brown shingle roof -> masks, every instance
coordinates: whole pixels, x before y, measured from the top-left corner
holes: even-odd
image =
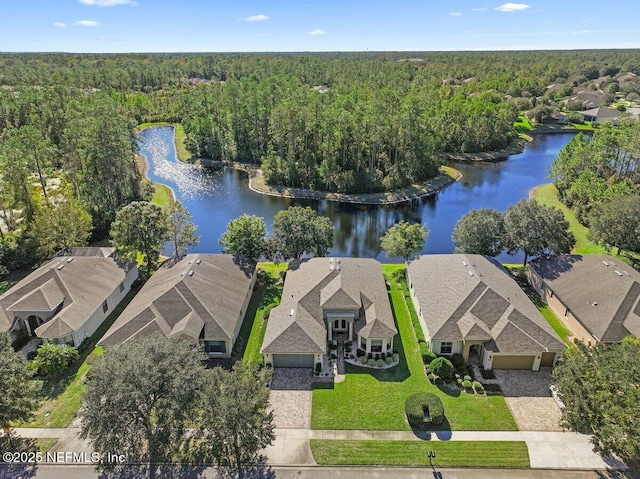
[[[620,260],[607,255],[591,254],[589,255],[564,255],[533,261],[531,267],[544,281],[558,299],[565,305],[585,328],[598,340],[604,342],[616,342],[631,334],[640,338],[640,274],[630,266]]]
[[[498,352],[508,354],[534,353],[543,350],[562,350],[565,346],[531,301],[503,267],[493,260],[480,255],[452,254],[448,255],[424,255],[410,262],[406,267],[431,340],[446,341],[479,340],[488,342],[484,346]]]
[[[135,266],[135,262],[111,257],[56,257],[33,272],[6,292],[0,298],[0,330],[7,330],[11,327],[15,311],[40,311],[49,315],[55,313],[50,321],[40,326],[38,333],[41,337],[50,338],[60,337],[65,330],[65,335],[80,329],[84,323],[101,305],[125,278],[127,273]]]
[[[204,340],[231,340],[245,300],[250,291],[252,279],[255,270],[255,262],[236,259],[232,255],[216,254],[191,254],[178,259],[168,260],[149,280],[123,312],[101,341],[101,345],[114,345],[147,335],[156,330],[162,330],[167,336],[178,337],[185,335],[197,340],[204,326]]]
[[[282,296],[282,304],[271,311],[261,351],[265,353],[324,353],[326,349],[327,330],[323,316],[323,304],[325,309],[364,310],[365,321],[358,325],[360,334],[368,338],[389,338],[397,333],[380,265],[376,260],[364,258],[313,258],[292,263],[287,273]]]

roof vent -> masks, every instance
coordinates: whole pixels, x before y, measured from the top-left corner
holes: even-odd
[[[630,276],[630,274],[625,270],[623,270],[623,273],[628,276]]]
[[[602,264],[606,266],[609,266],[609,264],[606,260],[602,260]]]
[[[598,303],[594,301],[592,304],[593,306],[597,306],[598,304]]]
[[[201,259],[197,259],[196,262],[197,265],[200,265],[201,263]]]
[[[67,263],[71,263],[72,262],[74,258],[73,257],[69,257],[66,261]]]
[[[62,270],[64,268],[64,264],[59,264],[61,265],[57,266],[57,270]]]
[[[193,270],[190,270],[188,274],[189,276],[193,276],[194,272]]]
[[[469,275],[472,276],[474,276],[474,273],[471,271],[469,271]]]
[[[185,272],[183,272],[182,271],[181,276],[184,276],[185,274]]]
[[[465,261],[463,261],[463,265],[466,267],[467,266],[467,262]]]
[[[341,260],[340,258],[337,258],[336,262],[339,264],[340,264]]]
[[[619,276],[622,276],[622,273],[620,271],[616,270],[615,269],[615,273]]]
[[[290,316],[294,316],[295,310],[292,308],[290,311]]]

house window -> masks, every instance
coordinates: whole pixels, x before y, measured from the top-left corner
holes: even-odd
[[[204,341],[204,349],[206,353],[213,353],[226,354],[226,341]]]
[[[72,335],[68,335],[62,338],[58,338],[54,341],[59,344],[64,345],[74,346],[73,336]]]
[[[124,285],[122,281],[119,285],[119,292],[123,292],[124,290]]]
[[[379,340],[371,340],[371,352],[381,352],[382,350],[382,340],[378,339]]]
[[[103,300],[102,307],[103,313],[106,313],[108,310],[108,304],[106,300],[104,302]]]
[[[440,347],[440,354],[451,354],[452,350],[452,342],[441,342]]]

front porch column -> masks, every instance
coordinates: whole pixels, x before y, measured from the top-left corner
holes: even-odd
[[[466,343],[467,342],[463,342],[463,358],[465,362],[465,363],[469,361],[468,360],[470,352],[471,345]]]
[[[352,341],[353,341],[353,322],[348,322],[349,340]]]
[[[533,365],[532,367],[532,371],[539,371],[540,369],[542,353],[537,353],[534,359]]]
[[[333,338],[333,331],[332,329],[333,325],[333,321],[328,319],[327,321],[328,325],[328,339],[330,342]]]
[[[393,353],[393,345],[394,337],[392,336],[390,340],[390,348],[389,348]]]

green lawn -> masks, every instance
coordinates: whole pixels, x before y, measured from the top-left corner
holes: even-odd
[[[405,466],[429,466],[427,451],[433,450],[436,456],[432,464],[437,467],[503,467],[530,468],[530,462],[526,442],[514,441],[485,442],[481,441],[452,441],[446,442],[432,441],[381,441],[359,440],[310,440],[311,450],[317,463],[323,465],[382,465]]]
[[[443,427],[458,430],[518,430],[503,397],[470,394],[431,384],[426,378],[413,328],[402,290],[398,283],[392,281],[390,294],[399,334],[394,341],[394,348],[398,350],[401,358],[400,364],[391,369],[374,370],[346,364],[347,374],[344,382],[331,384],[318,383],[313,390],[311,428],[318,429],[406,430],[411,430],[404,417],[404,400],[411,394],[422,391],[435,393],[443,400],[447,422]],[[401,269],[404,265],[382,265],[385,275],[390,281],[392,272]]]
[[[239,338],[248,338],[243,341],[246,345],[244,351],[243,360],[247,362],[255,362],[262,363],[262,357],[260,350],[266,329],[267,323],[262,314],[265,308],[272,303],[279,303],[282,291],[282,285],[279,280],[279,273],[289,268],[287,263],[276,264],[272,263],[258,263],[259,277],[251,300],[246,312]]]
[[[526,117],[522,115],[518,117],[518,121],[514,122],[514,127],[518,133],[527,133],[533,130],[533,126],[530,121],[530,120],[526,118]]]
[[[538,309],[543,316],[566,345],[571,346],[573,345],[569,338],[571,332],[555,314],[551,309],[541,298],[533,288],[529,286],[524,286],[523,290]]]
[[[596,244],[589,240],[588,235],[588,228],[581,224],[576,217],[574,212],[561,202],[558,197],[558,192],[556,188],[553,184],[546,184],[535,188],[531,191],[530,195],[542,204],[549,206],[553,206],[560,209],[569,223],[571,232],[573,233],[576,239],[576,243],[573,252],[579,254],[599,253],[608,254],[604,247]]]
[[[171,190],[167,185],[153,182],[154,191],[152,197],[151,202],[159,205],[164,208],[170,204],[173,199],[173,195]]]

